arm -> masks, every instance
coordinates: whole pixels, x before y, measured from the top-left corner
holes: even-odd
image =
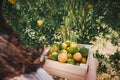
[[[96,80],[96,75],[98,63],[97,59],[94,58],[93,55],[90,55],[89,66],[88,67],[88,71],[87,75],[86,80]]]

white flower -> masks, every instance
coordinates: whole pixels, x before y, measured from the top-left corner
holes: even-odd
[[[97,49],[98,51],[98,53],[106,56],[107,58],[108,55],[112,55],[117,51],[118,47],[119,46],[115,46],[110,42],[112,41],[108,40],[102,38],[98,40],[96,44],[92,47],[92,51],[95,53]]]
[[[120,51],[120,47],[118,47],[118,51]]]
[[[109,34],[108,34],[104,36],[106,36],[106,38],[111,38],[113,37]]]
[[[104,73],[103,72],[101,76],[102,80],[105,80],[110,79],[110,74]]]

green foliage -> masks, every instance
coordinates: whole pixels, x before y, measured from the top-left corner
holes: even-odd
[[[88,56],[89,50],[88,48],[82,47],[84,48],[80,48],[80,54],[81,52],[84,57]]]
[[[112,66],[113,67],[117,70],[115,71],[119,71],[120,69],[120,64],[119,66],[120,62],[119,63],[120,59],[120,52],[116,52],[115,54],[110,56],[110,62]]]
[[[114,70],[118,73],[116,75],[120,76],[119,73],[120,75],[120,64],[119,66],[120,62],[119,63],[120,59],[120,53],[118,50],[115,54],[114,52],[114,55],[107,56],[109,57],[107,59],[104,55],[100,55],[97,51],[94,56],[98,59],[99,62],[98,73],[102,73],[103,72],[108,73],[106,72],[110,70]]]
[[[23,0],[25,1],[21,0],[19,0],[14,4],[12,4],[7,1],[4,4],[5,8],[4,10],[4,14],[7,19],[13,28],[18,34],[19,35],[21,40],[22,40],[22,42],[28,46],[29,46],[33,47],[42,45],[47,44],[53,41],[51,40],[53,39],[51,39],[57,26],[59,26],[60,22],[57,15],[55,18],[54,16],[59,13],[54,10],[51,9],[54,9],[57,5],[56,3],[56,6],[52,6],[54,2],[49,2],[49,0],[33,0],[35,1],[31,0]],[[40,28],[37,24],[37,20],[43,20],[43,25],[41,25]],[[60,15],[59,17],[61,17]]]
[[[115,2],[113,2],[117,4],[117,7],[114,7],[114,5],[111,1],[105,0],[107,1],[95,0],[97,1],[79,0],[17,0],[17,2],[13,4],[11,4],[8,0],[4,0],[3,7],[3,13],[9,23],[18,34],[21,40],[26,46],[31,47],[41,46],[51,44],[55,42],[62,42],[68,40],[72,41],[76,41],[78,43],[83,43],[90,44],[90,41],[100,34],[101,33],[105,34],[109,33],[109,27],[111,27],[118,31],[119,33],[119,21],[120,21],[118,17],[111,15],[117,12],[117,13],[119,17],[119,10],[118,12],[119,6],[117,2],[120,2],[119,0]],[[43,23],[39,26],[37,22],[39,20],[41,20]],[[111,9],[110,6],[110,5],[112,5]],[[114,21],[116,22],[111,22]]]
[[[110,26],[115,30],[120,31],[120,26],[119,28],[120,24],[120,4],[119,6],[120,2],[119,0],[108,0],[102,1],[103,0],[99,1],[96,1],[95,5],[96,3],[95,7],[96,5],[95,10],[96,17],[100,16],[104,16],[104,18],[102,18],[102,21],[109,25]]]
[[[100,55],[97,50],[94,56],[98,59],[99,63],[98,72],[107,72],[107,65],[105,61],[106,61],[106,57],[105,59],[104,55]]]

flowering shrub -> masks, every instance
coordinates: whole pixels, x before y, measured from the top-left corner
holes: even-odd
[[[110,55],[109,58],[104,57],[104,55],[100,55],[98,54],[94,55],[96,56],[96,59],[97,57],[99,61],[99,65],[97,74],[98,80],[119,80],[120,78],[119,79],[120,73],[120,64],[119,66],[120,62],[120,51],[116,51],[118,52],[114,53],[114,55]]]
[[[100,38],[97,42],[96,40],[96,43],[93,47],[92,49],[94,53],[96,50],[97,50],[100,55],[105,55],[103,56],[108,57],[110,55],[114,55],[114,53],[118,50],[118,46],[114,46],[111,42],[112,41]]]
[[[115,80],[119,80],[120,72],[120,64],[119,66],[120,62],[120,49],[119,51],[120,45],[117,45],[117,46],[111,43],[111,42],[108,38],[108,40],[105,38],[102,37],[98,39],[92,48],[94,55],[98,60],[99,61],[98,74],[99,72],[98,76],[98,80],[111,80],[109,79]]]
[[[99,13],[99,9],[96,8],[101,7],[99,8],[103,7],[100,5],[105,5],[109,3],[104,3],[101,1],[95,2],[84,0],[85,1],[79,0],[81,1],[63,0],[52,0],[54,1],[46,0],[22,0],[4,0],[3,9],[3,15],[5,16],[9,23],[18,34],[21,40],[26,46],[31,47],[41,46],[51,44],[55,42],[63,41],[69,39],[70,39],[77,42],[77,43],[81,43],[90,44],[90,41],[96,39],[94,38],[100,34],[100,33],[107,34],[110,26],[103,20],[105,18],[104,15],[97,14]],[[70,36],[71,35],[76,35],[71,37],[73,38],[68,38],[66,34],[66,30],[68,30]],[[60,31],[58,30],[62,28],[62,31],[63,29],[62,35]],[[65,30],[63,30],[64,29],[65,27]]]

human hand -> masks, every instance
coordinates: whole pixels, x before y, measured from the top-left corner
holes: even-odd
[[[98,66],[98,60],[95,58],[94,58],[92,53],[91,52],[89,59],[88,70],[86,78],[86,80],[96,80],[96,74]]]

